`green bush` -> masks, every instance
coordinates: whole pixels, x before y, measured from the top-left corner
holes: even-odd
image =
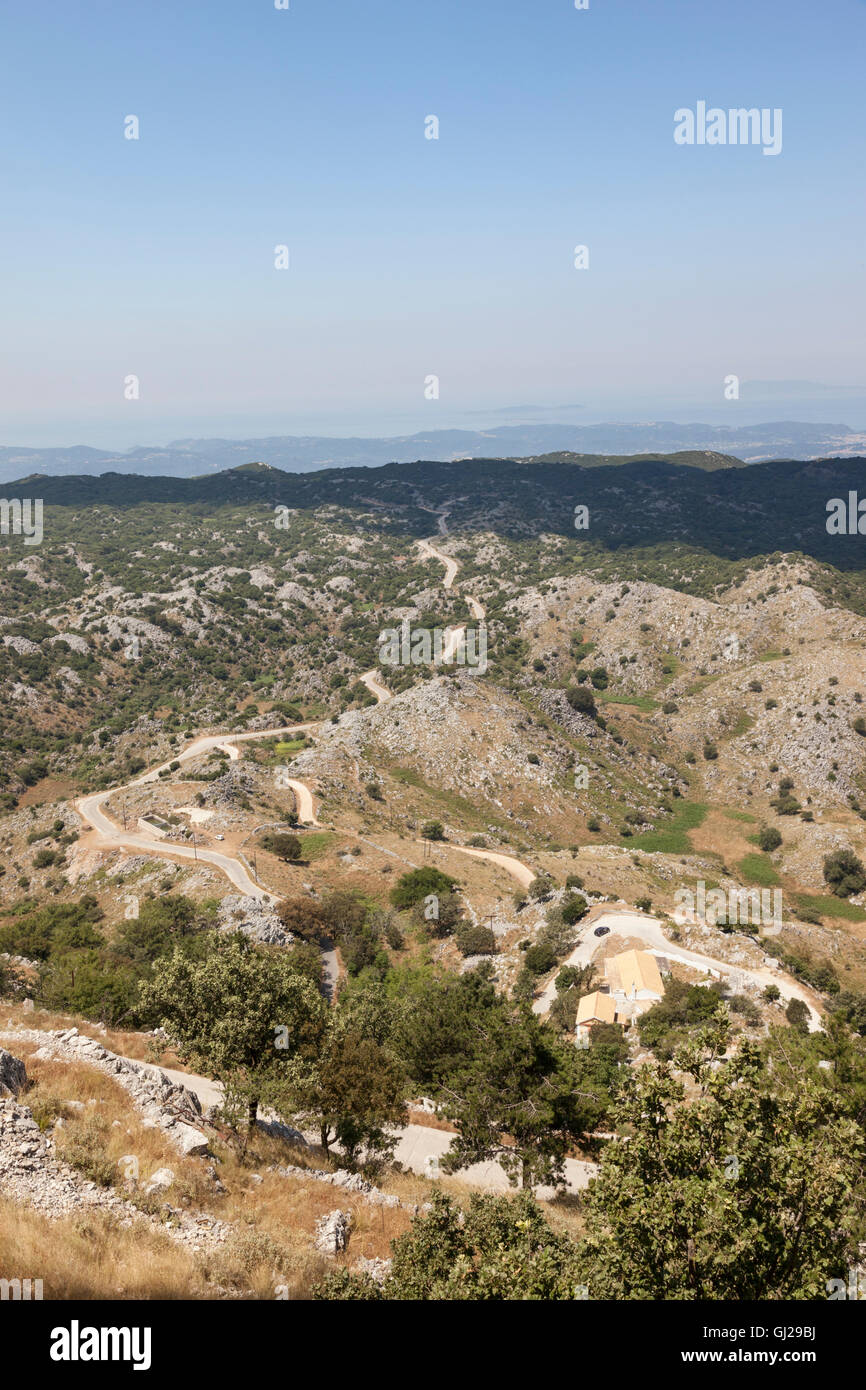
[[[790,999],[786,1008],[785,1015],[790,1026],[796,1031],[805,1035],[809,1030],[809,1023],[810,1015],[808,1007],[803,1001],[795,997]]]
[[[561,907],[562,917],[565,923],[570,926],[574,925],[584,917],[589,910],[588,902],[582,894],[572,893],[563,900]]]
[[[747,1023],[753,1025],[758,1024],[761,1019],[760,1010],[755,1002],[750,996],[742,994],[733,994],[727,1000],[728,1006],[732,1012],[744,1018]]]
[[[431,894],[442,896],[450,895],[456,886],[456,881],[436,868],[431,866],[415,869],[402,875],[390,893],[390,902],[399,910],[409,909]]]
[[[464,957],[495,954],[498,949],[497,941],[495,935],[491,929],[481,925],[466,923],[459,926],[456,932],[455,937],[458,948]]]
[[[567,687],[566,698],[571,708],[577,712],[593,715],[597,712],[592,692],[584,686],[572,686]]]
[[[528,889],[529,896],[535,900],[541,900],[545,898],[553,892],[555,886],[552,879],[548,875],[541,873],[534,878]]]
[[[848,898],[860,892],[866,885],[866,870],[858,857],[850,850],[846,849],[837,851],[825,857],[823,865],[823,876],[833,894],[838,897]]]
[[[282,833],[263,835],[261,843],[264,849],[272,853],[285,862],[296,862],[302,858],[303,851],[301,839],[294,835]]]
[[[551,946],[545,943],[539,942],[529,948],[524,957],[525,966],[532,974],[538,976],[546,973],[556,965],[557,961],[556,953]]]
[[[639,1018],[637,1028],[641,1043],[662,1058],[669,1059],[678,1045],[691,1029],[703,1024],[714,1015],[719,1005],[719,997],[713,990],[671,979],[667,983],[664,997]]]
[[[763,827],[759,833],[758,838],[758,843],[761,850],[765,852],[771,852],[779,847],[782,843],[782,836],[778,829],[774,827]]]

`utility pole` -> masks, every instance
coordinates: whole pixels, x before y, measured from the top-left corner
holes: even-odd
[[[193,829],[192,833],[194,853],[194,858],[197,862],[197,845],[195,833]]]

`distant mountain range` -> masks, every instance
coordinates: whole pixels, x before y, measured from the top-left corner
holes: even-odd
[[[592,455],[668,454],[679,451],[710,452],[729,456],[728,463],[753,463],[780,457],[807,458],[866,454],[866,431],[856,431],[846,425],[781,421],[736,428],[695,423],[653,422],[642,424],[615,423],[584,426],[548,424],[500,426],[489,430],[442,430],[388,438],[349,438],[282,436],[241,440],[187,439],[156,447],[142,446],[118,454],[85,446],[42,448],[0,446],[0,483],[38,473],[52,476],[99,475],[107,472],[147,476],[190,478],[237,467],[250,462],[262,462],[281,470],[295,473],[342,467],[371,467],[429,459],[452,461],[462,458],[523,457],[550,453]]]
[[[100,507],[122,510],[150,504],[210,509],[253,505],[310,511],[329,506],[366,514],[381,531],[422,536],[435,529],[437,516],[446,511],[451,532],[493,530],[502,535],[527,538],[546,533],[574,536],[576,507],[584,504],[592,520],[585,541],[610,552],[653,547],[692,547],[733,560],[796,550],[842,569],[866,570],[866,540],[859,534],[827,532],[828,501],[847,498],[864,486],[866,457],[773,460],[748,466],[715,453],[687,451],[663,457],[543,456],[525,459],[420,460],[412,463],[291,473],[263,464],[249,464],[216,474],[187,479],[114,473],[19,480],[15,493],[41,498],[47,507],[82,509],[81,525],[120,525],[118,517],[96,519]]]

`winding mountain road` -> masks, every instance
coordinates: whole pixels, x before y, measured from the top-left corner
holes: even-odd
[[[448,849],[491,862],[503,869],[514,877],[524,888],[528,888],[536,876],[535,872],[521,861],[511,856],[494,851],[490,851],[449,844]]]
[[[160,781],[160,773],[172,771],[172,764],[183,764],[210,750],[223,751],[232,762],[241,758],[238,744],[252,740],[298,734],[320,728],[319,723],[309,722],[271,729],[198,736],[172,758],[152,768],[123,786],[87,795],[76,800],[75,808],[81,818],[93,831],[100,849],[117,849],[154,855],[173,860],[179,859],[205,862],[219,869],[241,893],[264,903],[274,903],[278,897],[256,884],[242,861],[221,851],[167,842],[156,833],[130,832],[105,813],[105,803],[135,788]],[[306,784],[296,779],[287,782],[296,799],[300,822],[317,827],[322,824],[316,817],[312,791]],[[452,587],[459,566],[458,562],[424,540],[418,544],[425,556],[439,560],[446,567],[445,588]],[[506,856],[466,849],[466,853],[499,862],[523,882],[530,870]],[[378,670],[374,669],[363,674],[361,680],[381,704],[391,698],[391,692],[380,682]],[[483,610],[477,600],[469,599],[474,615],[483,618]],[[463,629],[456,629],[451,641],[457,641]]]
[[[266,904],[275,902],[278,896],[257,885],[241,860],[218,851],[163,842],[154,834],[128,833],[105,813],[105,802],[131,789],[154,782],[175,763],[182,764],[211,749],[222,750],[233,761],[240,759],[240,742],[310,731],[321,727],[316,723],[304,723],[275,729],[196,737],[183,751],[120,788],[84,796],[75,803],[79,816],[93,831],[100,848],[129,850],[172,859],[203,861],[219,869],[241,893]],[[779,972],[766,969],[744,969],[674,945],[665,937],[659,919],[626,908],[609,910],[592,919],[584,937],[565,964],[584,965],[591,961],[604,940],[593,935],[599,924],[642,940],[650,950],[668,959],[728,978],[738,977],[760,988],[775,983],[783,999],[800,998],[809,1008],[810,1031],[821,1029],[821,1019],[805,989]],[[440,1160],[451,1144],[451,1132],[411,1123],[400,1131],[395,1156],[405,1167],[431,1178],[438,1174]],[[537,875],[518,858],[495,851],[448,844],[450,850],[489,862],[511,875],[526,890]],[[498,1163],[486,1163],[465,1169],[454,1175],[475,1187],[505,1191],[509,1186],[506,1173]],[[161,1068],[170,1079],[194,1090],[205,1107],[221,1100],[221,1085],[208,1078]],[[300,821],[318,827],[312,790],[296,778],[287,782],[295,797]],[[444,588],[452,588],[460,564],[428,541],[418,541],[422,556],[440,561],[445,567]],[[597,1169],[593,1165],[569,1159],[566,1164],[566,1187],[573,1192],[585,1188]],[[392,696],[381,682],[377,668],[359,678],[381,704]],[[555,997],[555,976],[532,1005],[536,1014],[546,1014]],[[337,979],[337,954],[330,948],[322,951],[330,995]],[[478,600],[468,595],[465,599],[475,621],[484,622],[485,610]],[[553,1196],[552,1190],[538,1189],[538,1196]],[[447,534],[444,516],[439,518],[440,529]],[[456,643],[465,627],[451,634]]]
[[[452,587],[459,568],[459,561],[441,551],[428,540],[419,540],[417,544],[423,558],[434,558],[444,564],[446,570],[443,586],[447,590]]]
[[[242,861],[218,851],[166,842],[154,834],[127,832],[104,812],[104,802],[133,788],[157,781],[161,772],[171,770],[172,763],[184,763],[213,748],[225,752],[233,762],[240,757],[239,743],[314,730],[321,726],[317,723],[303,723],[274,729],[199,736],[174,758],[157,766],[122,787],[82,797],[74,803],[80,816],[94,831],[100,848],[129,850],[174,859],[202,861],[217,867],[240,892],[263,903],[277,902],[277,896],[256,884]],[[737,976],[760,988],[776,984],[783,999],[800,998],[808,1007],[812,1032],[821,1028],[821,1018],[805,988],[778,972],[767,969],[749,970],[674,945],[664,934],[658,919],[626,909],[609,911],[592,921],[592,928],[564,964],[588,965],[603,942],[592,934],[600,924],[643,940],[649,949],[673,961],[729,978]],[[515,857],[495,851],[448,844],[448,849],[494,864],[512,876],[526,890],[536,876],[531,868]],[[318,827],[311,788],[295,778],[287,781],[296,799],[299,819],[306,824]],[[426,540],[417,542],[423,556],[440,561],[446,568],[444,588],[452,588],[460,563]],[[391,698],[391,692],[379,682],[375,668],[360,678],[381,703]],[[540,1015],[548,1011],[555,997],[555,976],[534,1002],[533,1010]],[[474,618],[483,622],[485,611],[476,599],[466,596]]]
[[[382,703],[390,698],[392,692],[385,687],[378,678],[378,670],[375,668],[361,675],[360,680],[375,697],[379,703]]]
[[[241,860],[219,851],[166,842],[155,835],[129,832],[108,816],[103,808],[107,801],[137,787],[158,781],[160,772],[170,770],[173,763],[183,763],[211,749],[223,750],[233,762],[241,756],[236,743],[252,740],[309,731],[319,726],[313,722],[279,728],[228,735],[210,735],[198,737],[173,758],[149,770],[141,776],[120,787],[85,796],[75,801],[75,808],[82,819],[96,834],[99,849],[119,849],[158,855],[162,857],[206,862],[219,869],[241,893],[262,902],[275,902],[277,897],[258,886]],[[291,784],[298,799],[299,818],[316,825],[311,792],[302,782]]]

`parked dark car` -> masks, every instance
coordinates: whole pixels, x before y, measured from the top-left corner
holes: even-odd
[[[610,933],[610,929],[604,926],[598,926],[594,931],[594,935],[598,938]]]

